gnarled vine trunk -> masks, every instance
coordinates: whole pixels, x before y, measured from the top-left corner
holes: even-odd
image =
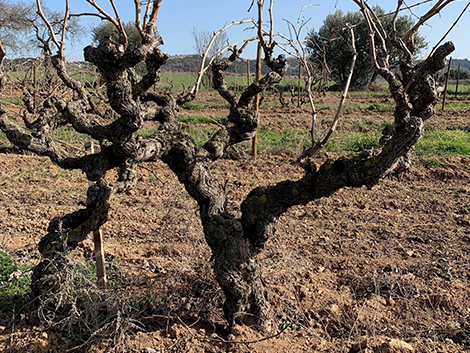
[[[254,109],[254,96],[277,83],[286,75],[288,65],[285,56],[272,57],[273,47],[262,41],[265,53],[265,63],[272,70],[259,81],[251,84],[239,97],[229,89],[225,79],[225,72],[243,51],[234,47],[231,56],[213,65],[213,85],[231,107],[224,127],[218,131],[201,147],[183,130],[178,118],[178,106],[194,98],[194,93],[174,98],[168,95],[158,94],[149,89],[159,80],[159,70],[169,57],[158,48],[161,42],[155,35],[154,22],[140,27],[143,42],[133,50],[128,52],[124,39],[116,44],[110,37],[97,47],[89,46],[84,50],[85,59],[96,66],[105,81],[109,108],[105,110],[94,103],[90,92],[67,74],[64,56],[60,53],[52,57],[52,63],[62,81],[75,92],[74,99],[68,101],[52,94],[45,99],[40,109],[29,109],[34,122],[24,121],[34,132],[28,135],[2,111],[0,118],[0,128],[16,147],[48,157],[61,168],[82,170],[90,181],[96,181],[88,190],[86,208],[55,218],[50,222],[46,236],[39,242],[39,250],[46,259],[35,268],[32,285],[34,295],[39,299],[55,285],[46,278],[53,278],[54,262],[106,222],[111,195],[133,187],[136,183],[135,167],[140,163],[160,159],[168,165],[198,204],[205,238],[212,251],[216,278],[225,295],[224,313],[230,326],[236,323],[257,324],[269,329],[276,326],[255,256],[263,249],[265,244],[275,233],[275,224],[280,215],[294,205],[301,205],[332,194],[343,187],[372,186],[399,166],[401,161],[407,158],[423,131],[423,121],[433,115],[437,94],[432,75],[444,66],[446,56],[454,49],[451,43],[443,44],[421,68],[413,62],[412,49],[408,48],[401,61],[401,77],[390,70],[386,58],[381,58],[375,69],[388,81],[390,91],[396,103],[395,116],[395,129],[384,145],[379,149],[327,160],[319,168],[312,162],[304,163],[305,175],[297,181],[287,180],[272,186],[254,188],[241,204],[241,217],[237,218],[227,210],[228,199],[223,186],[211,173],[211,162],[221,158],[228,147],[252,138],[258,126],[258,115]],[[58,147],[52,137],[55,129],[65,125],[73,127],[77,132],[89,135],[100,142],[100,152],[85,156],[73,156]],[[136,134],[145,120],[154,121],[158,127],[157,132],[149,138],[143,139]],[[146,63],[147,74],[138,81],[133,69],[140,62]],[[118,169],[118,179],[113,183],[105,182],[105,176],[110,169]],[[108,125],[99,124],[97,119],[111,121]],[[155,110],[145,109],[150,102],[156,106]],[[153,1],[157,12],[162,1]]]

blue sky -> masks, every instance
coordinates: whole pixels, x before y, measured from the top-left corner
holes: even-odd
[[[252,0],[163,0],[157,24],[157,28],[165,43],[161,48],[165,52],[171,55],[188,54],[194,53],[193,42],[191,34],[192,29],[215,31],[232,21],[238,21],[256,16],[255,9],[247,13]],[[303,15],[305,19],[310,19],[306,28],[313,28],[317,29],[321,26],[326,15],[339,9],[345,12],[357,10],[357,6],[350,0],[318,0],[313,2],[300,0],[274,0],[274,23],[276,32],[289,33],[284,18],[295,23],[299,17],[301,6],[314,4],[304,10]],[[436,16],[425,26],[419,31],[429,43],[428,52],[452,24],[469,0],[457,0],[450,4],[441,14]],[[453,58],[461,59],[470,58],[470,48],[468,44],[470,13],[469,9],[459,23],[447,37],[446,40],[452,40],[456,46],[456,51],[452,54]],[[134,2],[130,0],[114,0],[124,22],[134,21]],[[91,43],[91,34],[73,45],[69,45],[66,52],[69,60],[82,60],[82,48]],[[244,31],[240,27],[230,29],[227,33],[230,40],[234,42],[255,35],[255,31],[249,29]],[[93,10],[85,0],[70,0],[71,12],[75,13]],[[396,6],[396,0],[377,1],[369,0],[371,6],[377,3],[387,11],[393,11]],[[45,0],[44,4],[52,9],[62,11],[65,6],[63,0]],[[421,16],[437,1],[433,1],[413,8],[413,15]],[[82,22],[86,27],[91,28],[99,23],[99,18],[83,18]],[[256,45],[252,45],[246,49],[244,57],[251,58],[255,57]],[[98,4],[112,13],[108,0],[97,0]],[[406,4],[411,5],[424,0],[415,0]],[[265,20],[269,19],[266,12]],[[402,13],[411,14],[406,11]],[[268,0],[264,1],[269,4]]]

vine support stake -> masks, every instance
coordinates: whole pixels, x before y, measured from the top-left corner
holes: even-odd
[[[251,60],[247,59],[247,88],[250,85],[251,81],[250,65],[250,61]]]
[[[107,280],[105,264],[104,251],[103,241],[102,230],[98,228],[93,231],[94,253],[97,271],[97,287],[105,292],[107,289]],[[94,146],[93,141],[89,141],[84,144],[86,154],[94,154]],[[89,185],[92,185],[94,182],[89,181]]]
[[[442,105],[442,111],[444,111],[445,107],[447,91],[449,77],[450,75],[450,70],[452,61],[452,57],[450,57],[449,60],[447,74],[445,84],[443,100]]]
[[[33,87],[34,91],[33,96],[33,105],[34,109],[36,109],[37,85],[37,79],[36,64],[36,60],[33,60]]]
[[[297,105],[299,109],[301,106],[301,83],[302,71],[302,67],[300,61],[299,62],[298,80],[298,101]]]
[[[256,81],[259,81],[261,77],[261,51],[262,47],[260,42],[258,42],[257,54],[256,71]],[[258,136],[257,131],[256,131],[252,140],[252,155],[255,159],[257,156],[257,142]],[[259,112],[260,94],[257,94],[255,98],[255,110],[257,114]]]
[[[461,68],[461,64],[459,64],[458,69],[456,80],[456,87],[455,94],[455,98],[457,98],[458,92],[459,83],[459,79]]]

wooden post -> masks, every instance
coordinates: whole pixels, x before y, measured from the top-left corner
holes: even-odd
[[[301,81],[302,67],[300,62],[299,60],[299,64],[298,81],[298,108],[302,107],[301,106]]]
[[[251,77],[250,68],[250,62],[248,58],[247,60],[247,85],[248,87],[251,83],[251,79],[250,75]]]
[[[104,249],[103,244],[102,229],[97,229],[93,231],[94,250],[95,258],[97,269],[97,287],[105,292],[107,289],[107,279],[105,266]]]
[[[455,98],[457,98],[458,93],[459,79],[461,67],[461,64],[459,64],[458,67],[457,78],[456,83]]]
[[[259,41],[258,43],[257,57],[256,68],[256,81],[259,81],[261,77],[261,44]],[[257,131],[256,131],[254,136],[252,140],[252,155],[255,159],[257,156],[257,136],[258,138]],[[255,98],[255,110],[258,114],[259,110],[260,96],[258,93]]]
[[[33,97],[33,108],[36,109],[36,104],[37,86],[36,69],[36,60],[33,60],[33,90],[34,88]]]
[[[105,292],[107,289],[107,278],[106,274],[104,252],[102,231],[101,229],[97,229],[93,231],[94,252],[96,265],[97,269],[97,287]],[[85,150],[87,154],[93,154],[94,150],[93,141],[89,141],[85,143]],[[89,181],[89,186],[93,184],[94,182]]]
[[[450,74],[450,69],[452,61],[452,57],[450,57],[448,66],[447,75],[445,83],[444,93],[442,105],[442,111],[444,111],[445,107],[445,106],[447,91],[448,82]]]

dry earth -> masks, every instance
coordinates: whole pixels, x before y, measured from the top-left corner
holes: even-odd
[[[165,165],[158,162],[146,165],[139,170],[141,180],[132,192],[114,196],[109,220],[103,228],[110,281],[122,283],[121,300],[140,301],[139,312],[133,314],[141,329],[129,329],[116,338],[109,338],[73,349],[80,341],[63,330],[42,324],[34,326],[25,314],[0,313],[0,352],[104,352],[108,350],[127,352],[378,352],[464,352],[470,349],[470,159],[458,156],[439,159],[440,167],[428,168],[416,158],[410,171],[398,179],[386,179],[372,189],[344,189],[329,198],[289,210],[279,219],[276,237],[271,239],[259,257],[270,300],[276,310],[280,327],[286,329],[275,337],[262,336],[255,328],[237,327],[227,336],[221,309],[223,298],[212,274],[210,251],[204,240],[196,203],[191,199]],[[0,249],[7,249],[17,261],[35,263],[39,260],[36,246],[52,217],[76,210],[85,200],[87,181],[80,173],[62,171],[45,158],[28,155],[0,154]],[[274,154],[261,154],[258,159],[220,160],[214,164],[214,173],[224,181],[230,198],[230,209],[238,215],[240,202],[253,187],[301,177],[301,170],[294,164],[295,154],[283,152]],[[300,110],[275,108],[264,113],[264,124],[281,129],[286,126],[307,127],[308,113]],[[430,123],[440,127],[450,125],[468,126],[470,113],[441,113]],[[346,112],[343,128],[356,118],[380,121],[390,113],[367,112]],[[76,259],[90,259],[93,243],[88,240],[71,255]],[[197,114],[214,116],[225,112],[207,109]]]

